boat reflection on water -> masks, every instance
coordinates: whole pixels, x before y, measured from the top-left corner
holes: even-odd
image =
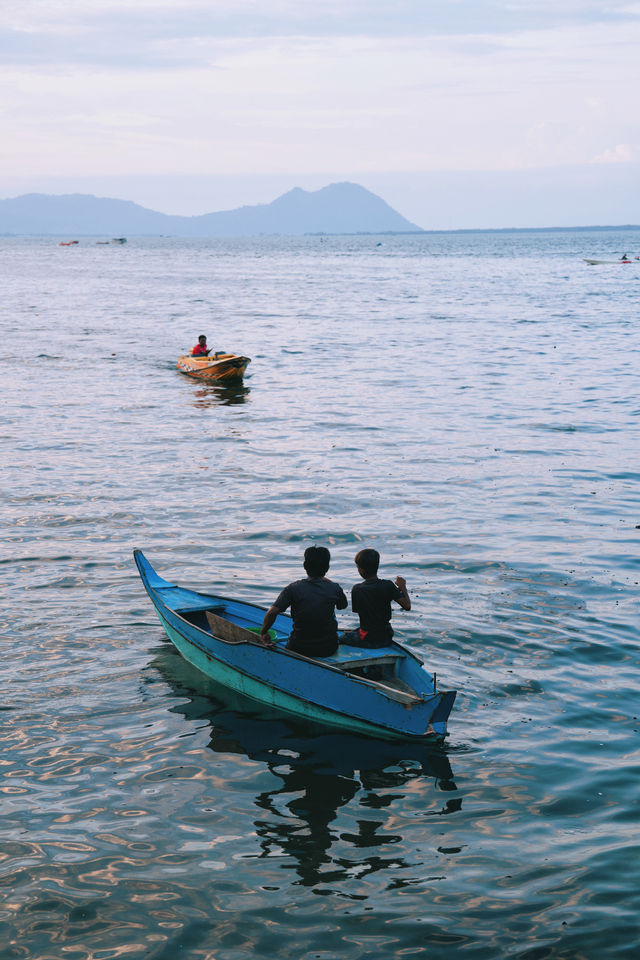
[[[193,405],[199,407],[236,405],[245,403],[251,389],[240,381],[232,381],[218,385],[212,384],[204,386],[199,385],[198,389],[194,391],[194,398]]]
[[[359,875],[406,865],[401,854],[389,856],[384,852],[389,845],[402,844],[404,838],[388,830],[388,820],[398,826],[398,806],[411,793],[411,801],[434,789],[451,794],[457,790],[449,760],[442,747],[426,743],[381,741],[310,726],[232,692],[201,675],[170,648],[163,648],[150,663],[181,701],[169,709],[194,721],[210,721],[210,749],[219,754],[238,755],[265,765],[274,778],[274,788],[258,792],[253,801],[261,812],[253,820],[261,851],[256,857],[289,856],[302,885],[336,881],[351,874],[355,866],[353,847],[367,851],[358,864]],[[430,818],[457,812],[463,803],[459,797],[449,796],[441,801],[429,801],[420,816]],[[359,793],[357,804],[348,815],[349,829],[332,830],[331,823]],[[386,815],[381,811],[393,807]]]

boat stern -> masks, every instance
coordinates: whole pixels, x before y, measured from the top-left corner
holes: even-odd
[[[447,736],[447,721],[452,709],[457,695],[457,691],[442,691],[437,694],[438,701],[430,719],[426,734],[441,737]]]

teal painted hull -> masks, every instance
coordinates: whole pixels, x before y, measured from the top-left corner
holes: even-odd
[[[226,598],[205,595],[175,586],[160,578],[140,552],[134,553],[141,577],[167,636],[185,660],[214,681],[255,701],[315,723],[373,737],[394,740],[441,738],[446,734],[446,722],[455,698],[455,691],[436,691],[431,677],[414,654],[396,643],[378,652],[340,646],[338,654],[322,660],[311,660],[286,650],[286,640],[291,628],[290,618],[280,615],[274,625],[277,637],[276,649],[269,650],[257,642],[230,643],[213,636],[205,618],[206,609],[215,611],[229,621],[245,627],[260,626],[265,609]],[[392,675],[380,682],[369,680],[365,674],[372,654],[383,654],[378,659]]]

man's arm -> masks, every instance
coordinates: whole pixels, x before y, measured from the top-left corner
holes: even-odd
[[[395,577],[395,583],[402,595],[397,601],[402,608],[407,611],[411,609],[411,602],[408,593],[405,579],[399,576]]]
[[[268,632],[277,617],[281,612],[277,606],[273,605],[267,610],[261,628],[260,639],[264,642],[272,643]]]

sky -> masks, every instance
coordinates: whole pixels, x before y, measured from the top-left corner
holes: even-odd
[[[640,222],[640,108],[640,0],[322,0],[54,0],[2,0],[0,7],[0,198],[28,192],[83,192],[132,200],[166,213],[197,214],[270,200],[295,186],[311,189],[349,179],[375,191],[411,220],[428,229]]]

